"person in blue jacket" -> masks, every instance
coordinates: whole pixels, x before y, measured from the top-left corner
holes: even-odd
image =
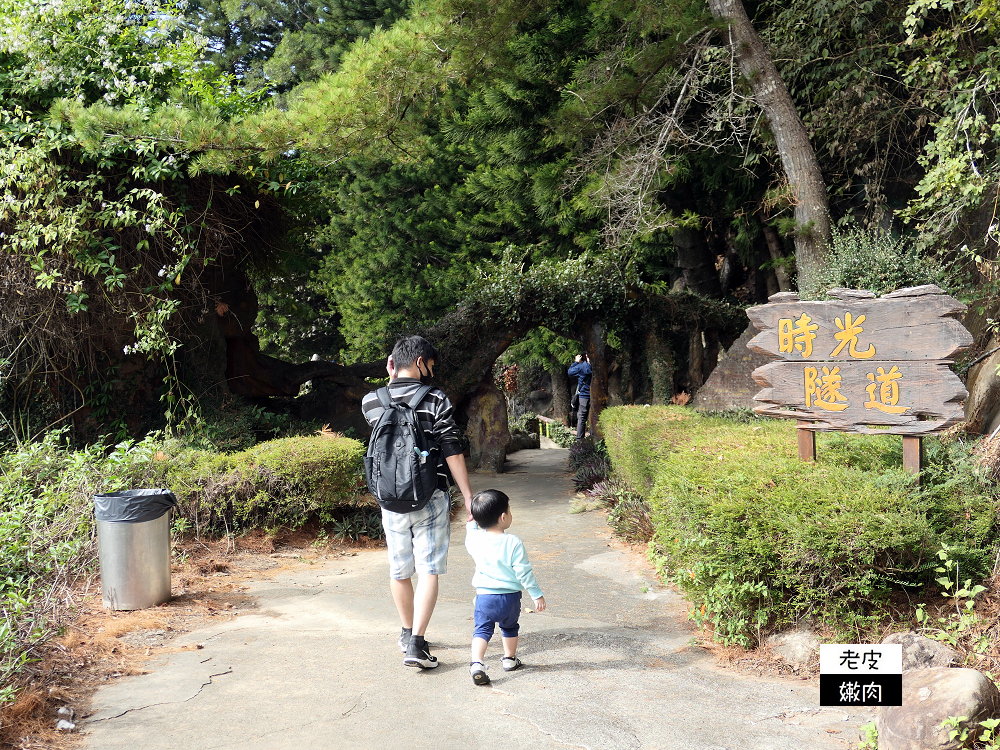
[[[586,430],[586,423],[589,412],[589,405],[590,387],[592,375],[592,368],[588,356],[576,355],[574,364],[569,367],[568,373],[569,377],[576,377],[578,381],[578,393],[579,403],[577,415],[577,432],[576,439],[580,440],[584,437]]]

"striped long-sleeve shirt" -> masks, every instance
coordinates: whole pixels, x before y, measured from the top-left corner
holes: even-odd
[[[440,449],[440,460],[438,468],[438,488],[448,491],[450,474],[444,461],[447,457],[463,453],[460,441],[460,432],[454,420],[454,408],[447,396],[439,388],[432,388],[417,408],[416,413],[422,430]],[[390,395],[394,403],[407,402],[422,385],[418,379],[401,377],[390,382],[388,386]],[[382,413],[382,407],[376,392],[372,391],[362,399],[362,408],[365,419],[370,425],[374,425]]]

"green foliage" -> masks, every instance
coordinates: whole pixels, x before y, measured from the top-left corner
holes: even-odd
[[[512,432],[517,431],[526,432],[530,434],[537,434],[539,429],[539,424],[538,415],[532,412],[525,412],[510,422],[510,428]]]
[[[297,526],[312,518],[331,526],[340,538],[381,537],[375,500],[361,494],[364,484],[361,469],[364,445],[344,437],[299,437],[266,442],[239,453],[221,454],[189,448],[177,440],[164,442],[158,434],[137,442],[126,440],[113,446],[101,444],[73,450],[65,440],[65,431],[52,431],[43,440],[0,455],[0,629],[0,703],[12,699],[26,665],[39,657],[39,646],[59,627],[63,588],[92,573],[96,560],[93,525],[92,499],[95,494],[144,487],[169,487],[177,494],[182,506],[174,530],[193,529],[202,534],[231,533],[256,527]]]
[[[634,269],[619,264],[615,258],[584,254],[568,260],[543,260],[524,269],[524,261],[515,248],[509,247],[500,262],[480,267],[480,275],[468,291],[467,298],[476,301],[480,307],[488,310],[491,317],[505,323],[516,323],[532,314],[540,316],[548,327],[558,330],[571,330],[579,317],[599,311],[605,321],[621,319],[625,310],[633,304],[627,294],[630,287],[638,284]]]
[[[313,434],[322,425],[295,420],[290,414],[270,411],[261,406],[247,403],[240,397],[228,396],[220,400],[201,399],[200,404],[199,420],[184,436],[184,444],[201,449],[229,453],[245,450],[260,442],[280,438]]]
[[[994,198],[1000,166],[997,159],[1000,130],[996,123],[1000,90],[996,73],[1000,66],[1000,49],[994,31],[995,20],[988,10],[989,4],[970,1],[940,6],[936,3],[916,2],[908,7],[905,24],[914,56],[901,71],[906,82],[924,92],[923,103],[933,114],[932,135],[919,158],[923,172],[914,197],[906,213],[920,231],[922,245],[946,249],[954,231],[968,214]],[[970,237],[972,249],[980,253],[994,237],[996,223],[991,220],[985,233]]]
[[[971,468],[953,483],[941,480],[957,463],[972,466],[960,447],[930,451],[922,489],[902,469],[898,436],[821,436],[816,465],[797,460],[794,424],[784,420],[744,423],[705,417],[678,407],[620,407],[602,412],[601,422],[616,474],[647,493],[657,531],[649,552],[662,576],[674,581],[694,603],[691,617],[701,625],[711,626],[717,639],[750,646],[768,630],[786,624],[807,613],[854,635],[884,616],[884,605],[895,586],[920,587],[928,585],[935,552],[945,543],[968,577],[976,578],[988,572],[997,537],[994,490]]]
[[[87,402],[57,405],[51,422],[22,427],[31,395],[43,391],[56,400],[92,392],[99,369],[138,354],[162,366],[163,410],[169,428],[195,417],[191,392],[180,383],[176,357],[182,307],[189,313],[206,305],[199,278],[223,248],[202,240],[206,215],[191,209],[191,194],[184,182],[187,155],[175,153],[154,140],[103,139],[106,132],[68,126],[69,113],[96,103],[109,112],[145,113],[163,102],[205,103],[218,114],[224,95],[197,70],[198,43],[179,26],[176,6],[156,0],[114,0],[96,5],[84,0],[43,3],[8,0],[0,5],[0,19],[6,31],[0,39],[0,190],[0,240],[7,265],[0,286],[9,314],[0,325],[0,356],[4,361],[2,383],[6,419],[15,439],[28,441],[78,407],[103,406]]]
[[[503,361],[539,365],[548,370],[555,368],[563,369],[573,362],[575,355],[580,353],[582,346],[579,342],[561,336],[542,326],[534,329],[521,339],[510,346],[504,354]]]
[[[857,750],[878,750],[878,731],[875,723],[872,722],[861,727],[862,732],[864,733],[862,741],[858,745]]]
[[[934,580],[941,587],[943,595],[954,599],[956,611],[933,621],[922,605],[918,605],[915,616],[925,633],[934,638],[955,647],[970,634],[969,630],[980,620],[974,612],[975,598],[986,590],[985,586],[972,584],[972,579],[966,579],[964,584],[960,589],[959,584],[960,565],[951,557],[955,548],[943,543],[941,548],[937,553],[940,563],[933,569],[938,575]],[[974,651],[982,653],[988,644],[986,637],[981,637],[975,645]]]
[[[125,441],[114,446],[98,445],[79,450],[68,449],[62,431],[52,431],[41,442],[25,444],[19,451],[0,454],[0,570],[4,570],[0,583],[0,703],[12,699],[24,667],[41,656],[38,648],[60,623],[58,605],[65,587],[72,585],[94,565],[92,495],[147,485],[158,442],[152,437],[139,442]]]
[[[298,527],[313,517],[330,524],[345,509],[373,507],[374,499],[362,496],[364,485],[362,470],[363,444],[349,438],[315,436],[284,438],[266,442],[236,453],[222,454],[194,449],[184,449],[167,455],[158,472],[159,483],[172,489],[181,501],[181,511],[201,533],[215,534],[281,526]]]
[[[13,99],[5,102],[7,106],[17,103],[29,109],[42,110],[60,96],[88,103],[102,100],[109,103],[140,102],[147,105],[161,100],[165,91],[192,65],[198,50],[193,37],[177,34],[177,8],[171,0],[109,0],[98,5],[88,0],[69,0],[57,3],[43,3],[30,0],[4,0],[0,5],[0,19],[4,24],[4,33],[0,39],[0,90]]]
[[[832,246],[826,257],[826,265],[819,275],[819,289],[843,288],[869,290],[879,296],[900,288],[932,283],[937,280],[932,264],[921,256],[906,238],[895,238],[881,229],[870,230],[853,225],[832,228]]]
[[[220,70],[238,77],[244,85],[252,88],[267,87],[278,90],[286,90],[296,83],[314,79],[335,69],[340,58],[356,39],[367,37],[377,26],[388,27],[403,15],[408,5],[407,0],[340,0],[332,3],[298,2],[291,3],[278,0],[258,0],[252,3],[235,2],[231,0],[196,0],[185,7],[185,17],[200,35],[208,38],[208,59]]]
[[[482,243],[470,242],[454,218],[474,209],[457,194],[456,181],[462,176],[463,162],[453,150],[435,140],[436,159],[401,164],[355,161],[348,163],[341,179],[323,192],[336,208],[328,224],[316,234],[316,244],[329,248],[313,278],[314,285],[327,295],[340,317],[340,327],[352,359],[375,359],[398,334],[438,319],[457,302],[474,275],[474,264],[491,253]]]
[[[899,206],[900,181],[907,179],[904,171],[922,144],[924,111],[914,105],[913,93],[900,79],[899,68],[919,59],[905,42],[902,26],[908,5],[871,0],[860,2],[795,0],[791,2],[765,2],[755,21],[810,133],[828,186],[835,211],[878,219]]]
[[[556,443],[559,448],[570,448],[576,441],[576,433],[568,428],[560,422],[546,423],[546,435]]]
[[[979,728],[984,731],[977,737],[979,743],[984,743],[979,747],[983,750],[998,750],[1000,747],[1000,737],[997,729],[1000,724],[1000,719],[996,718],[990,718],[979,722]]]

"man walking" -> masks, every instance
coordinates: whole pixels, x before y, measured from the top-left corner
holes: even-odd
[[[424,507],[414,512],[398,513],[382,509],[382,521],[386,536],[390,569],[390,590],[402,624],[399,647],[405,654],[404,665],[428,669],[438,667],[437,659],[431,655],[424,637],[438,596],[438,576],[446,572],[450,535],[450,519],[449,472],[465,499],[467,520],[471,520],[471,491],[458,429],[453,417],[453,406],[444,392],[437,388],[431,388],[415,409],[420,428],[436,450],[438,465],[438,486]],[[386,364],[390,379],[388,390],[393,403],[408,402],[432,377],[437,354],[431,343],[417,335],[398,340]],[[364,397],[362,407],[366,421],[374,425],[385,410],[375,390]],[[416,573],[420,573],[415,591],[411,578]]]
[[[589,405],[590,387],[592,376],[592,369],[589,359],[589,355],[576,355],[574,363],[569,368],[568,373],[569,377],[576,377],[578,381],[578,386],[577,390],[578,396],[577,429],[576,439],[581,440],[586,432],[586,423],[589,412]]]

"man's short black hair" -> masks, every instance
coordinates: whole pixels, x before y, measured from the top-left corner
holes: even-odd
[[[501,516],[509,509],[510,505],[509,497],[501,491],[493,489],[489,489],[481,492],[473,497],[471,505],[471,511],[474,519],[481,529],[488,529],[497,525]]]
[[[392,352],[393,363],[397,370],[409,368],[421,356],[425,363],[437,359],[437,352],[434,346],[424,338],[415,335],[402,338],[396,343]]]

